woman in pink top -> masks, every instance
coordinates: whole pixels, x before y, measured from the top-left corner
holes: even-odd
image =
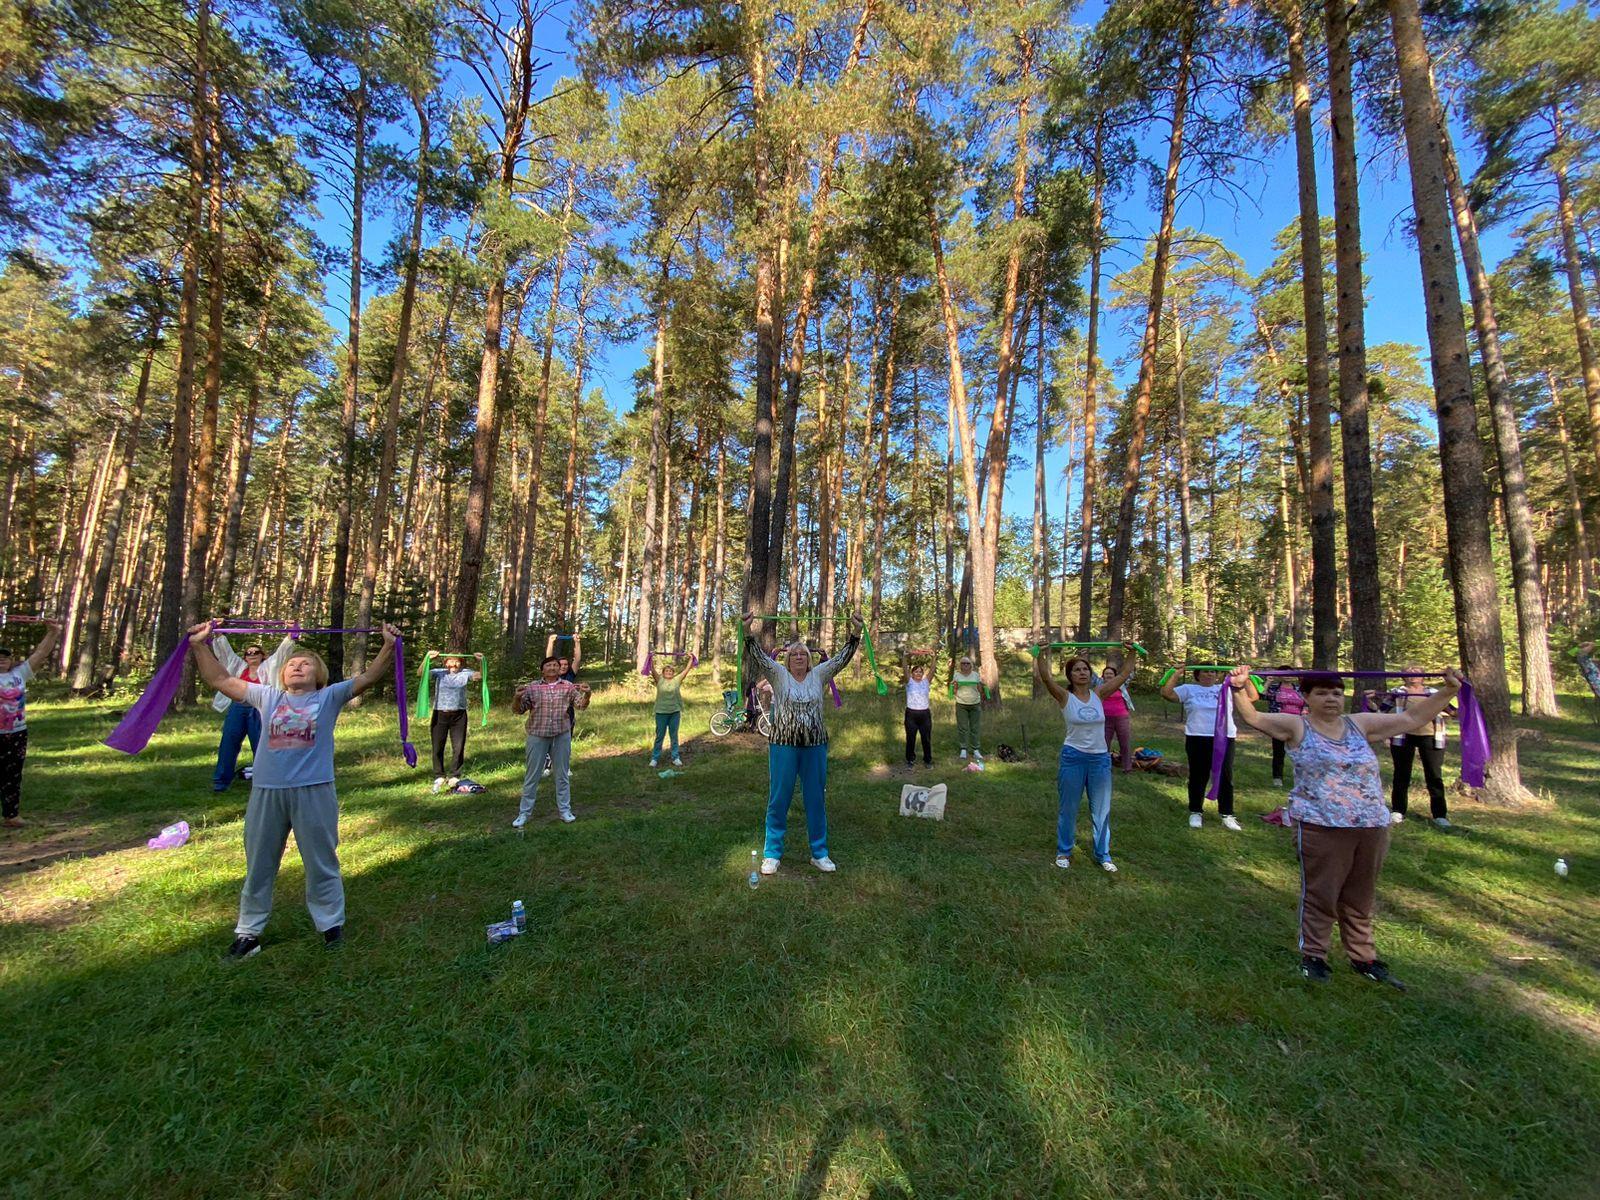
[[[1131,715],[1132,707],[1125,685],[1104,698],[1102,702],[1105,718],[1105,735],[1107,751],[1111,751],[1113,735],[1117,738],[1119,746],[1119,767],[1125,774],[1133,770],[1133,749],[1131,733]],[[1112,679],[1119,671],[1111,664],[1107,662],[1102,673],[1101,679]]]

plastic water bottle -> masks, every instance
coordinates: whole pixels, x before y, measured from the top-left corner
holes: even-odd
[[[757,889],[760,881],[759,864],[759,852],[756,850],[751,850],[751,867],[748,879],[748,884],[751,889]]]
[[[1555,873],[1560,877],[1564,878],[1568,876],[1569,867],[1567,862],[1564,857],[1558,857],[1554,865]]]
[[[523,902],[519,899],[513,901],[512,910],[512,921],[518,933],[524,933],[526,926],[526,916]]]

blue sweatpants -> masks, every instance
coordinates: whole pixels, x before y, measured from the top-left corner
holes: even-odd
[[[1059,811],[1058,816],[1058,855],[1071,855],[1074,846],[1076,822],[1083,794],[1088,791],[1093,829],[1093,851],[1096,862],[1105,862],[1110,856],[1109,814],[1111,798],[1111,761],[1109,752],[1087,753],[1063,745],[1060,756],[1058,778]]]
[[[261,724],[259,711],[252,706],[235,701],[231,703],[225,713],[222,734],[218,749],[213,781],[214,790],[225,790],[230,786],[236,776],[238,757],[244,741],[248,737],[253,755],[258,747]]]
[[[777,859],[782,856],[790,806],[797,777],[801,785],[812,858],[828,856],[826,817],[824,799],[827,770],[827,745],[802,746],[769,745],[770,791],[766,822],[765,857]]]

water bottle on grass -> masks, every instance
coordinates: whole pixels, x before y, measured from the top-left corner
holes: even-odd
[[[759,852],[756,850],[751,850],[751,867],[748,878],[748,886],[752,889],[758,888],[760,880],[759,867]]]
[[[519,899],[513,901],[512,910],[512,921],[518,933],[524,933],[526,926],[526,916],[523,902]]]

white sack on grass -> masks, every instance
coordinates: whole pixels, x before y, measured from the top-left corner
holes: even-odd
[[[928,788],[912,784],[903,785],[899,811],[901,816],[912,816],[942,820],[944,816],[947,791],[946,785],[941,783]]]

